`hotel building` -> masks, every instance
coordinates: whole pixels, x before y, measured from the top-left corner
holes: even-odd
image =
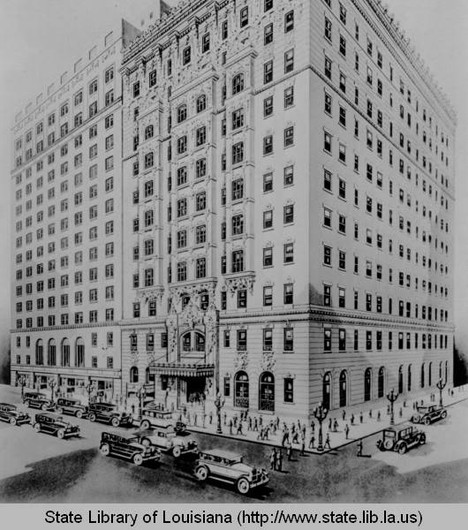
[[[452,108],[383,3],[372,0],[257,0],[196,0],[180,3],[124,47],[120,70],[122,77],[122,168],[120,201],[121,227],[115,292],[121,297],[121,315],[113,318],[114,350],[121,361],[121,392],[127,395],[143,391],[176,408],[197,398],[212,403],[219,392],[226,410],[308,418],[320,401],[330,410],[381,398],[392,388],[403,395],[434,387],[439,378],[452,381],[453,305],[454,134],[457,121]],[[14,371],[25,370],[25,345],[13,349]],[[29,301],[29,293],[15,294],[12,313],[25,324],[16,304]],[[92,333],[112,331],[86,325],[89,341],[85,348],[92,361]],[[45,348],[52,333],[59,344],[56,329],[37,329]],[[13,183],[14,193],[28,185],[22,164],[11,175],[23,174],[23,183]],[[15,263],[15,273],[28,267],[25,246],[16,249],[25,264]],[[29,125],[17,130],[24,151]],[[104,267],[106,236],[99,234],[99,242]],[[13,340],[28,335],[28,327],[14,331]],[[109,306],[99,290],[101,313]],[[51,235],[49,241],[59,246],[61,237]],[[27,215],[20,212],[14,219],[25,223]],[[13,282],[26,289],[27,277]],[[104,145],[97,158],[105,165]],[[98,373],[90,361],[84,370]],[[105,166],[99,184],[105,184]],[[13,197],[19,207],[23,198]]]

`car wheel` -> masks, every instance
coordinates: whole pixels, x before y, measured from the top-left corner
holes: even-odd
[[[424,420],[424,424],[426,425],[430,425],[431,423],[431,421],[429,417],[426,417]]]
[[[144,420],[141,424],[141,428],[146,430],[150,428],[150,424],[148,420]]]
[[[404,443],[403,443],[399,446],[398,451],[398,453],[401,455],[405,454],[407,451],[407,445]]]
[[[9,423],[12,425],[16,425],[17,421],[16,418],[12,417],[11,419],[10,417]]]
[[[180,446],[175,446],[172,451],[173,455],[175,458],[179,458],[180,457],[182,452]]]
[[[81,418],[83,417],[83,412],[80,410],[79,409],[76,413],[76,417],[80,419]]]
[[[47,411],[49,407],[50,406],[46,403],[44,403],[41,407],[41,408],[43,411]]]
[[[393,444],[392,440],[388,439],[384,441],[382,445],[385,450],[391,450],[393,448]]]
[[[133,456],[133,463],[138,466],[141,466],[143,463],[143,458],[142,454],[138,453]]]
[[[441,414],[441,419],[445,419],[447,416],[447,411],[443,411]]]
[[[426,442],[426,435],[423,433],[422,432],[419,438],[419,443],[420,445],[424,445]]]
[[[195,473],[196,476],[199,481],[206,481],[208,477],[209,473],[207,468],[203,466],[202,466],[198,468],[197,469]]]
[[[109,456],[110,454],[110,446],[107,444],[105,444],[100,447],[100,451],[101,455],[105,456]]]
[[[63,439],[65,436],[65,431],[64,429],[60,429],[57,431],[57,435],[59,439]]]
[[[62,407],[58,407],[56,410],[57,413],[59,414],[63,414],[63,409]]]
[[[237,481],[236,485],[238,492],[244,495],[248,493],[250,488],[250,485],[247,479],[245,478],[241,478]]]
[[[34,429],[38,434],[41,430],[41,425],[39,423],[35,423],[34,425]]]
[[[96,420],[96,415],[92,413],[89,415],[89,419],[91,422],[95,422]]]
[[[111,423],[112,426],[114,427],[118,427],[120,424],[120,420],[117,418],[112,418]]]

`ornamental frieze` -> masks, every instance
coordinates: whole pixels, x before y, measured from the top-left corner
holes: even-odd
[[[232,297],[238,290],[248,289],[249,293],[252,294],[255,280],[255,276],[253,272],[248,275],[237,276],[229,278],[225,278],[225,283],[226,287],[230,292]]]
[[[248,357],[248,352],[246,351],[237,351],[237,354],[234,360],[234,366],[236,370],[246,370],[248,365],[249,358]]]
[[[269,351],[267,352],[263,352],[262,357],[260,361],[260,367],[262,371],[273,371],[275,367],[276,363],[275,353],[273,351]]]

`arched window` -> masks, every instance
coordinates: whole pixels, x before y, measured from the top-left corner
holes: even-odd
[[[68,367],[70,366],[70,345],[69,340],[66,338],[62,340],[61,345],[61,366]]]
[[[325,409],[330,410],[331,398],[331,374],[332,373],[328,372],[323,376],[322,389],[322,404]]]
[[[410,365],[408,366],[407,379],[407,391],[409,392],[411,391],[412,377],[412,365]]]
[[[56,346],[55,339],[50,339],[48,343],[47,360],[47,365],[51,366],[55,366],[56,364]]]
[[[145,129],[145,139],[149,139],[153,137],[154,133],[154,129],[153,125],[148,125]]]
[[[382,365],[379,370],[378,375],[378,398],[382,398],[384,396],[385,388],[385,369]]]
[[[368,367],[365,371],[364,378],[364,401],[370,401],[371,399],[372,377],[372,369]]]
[[[191,330],[183,334],[181,338],[182,351],[187,353],[195,351],[198,352],[205,352],[205,338],[204,334],[199,331],[195,330]]]
[[[150,371],[150,367],[148,365],[145,370],[145,383],[148,384],[154,383],[155,379],[155,375]]]
[[[75,366],[78,367],[84,367],[85,363],[85,347],[83,339],[80,337],[76,339],[75,346]]]
[[[204,111],[206,108],[207,104],[207,100],[205,95],[202,95],[197,98],[196,105],[197,111],[198,113]]]
[[[340,373],[339,384],[339,399],[340,407],[344,407],[347,406],[347,374],[346,370],[344,370]]]
[[[398,375],[398,393],[401,394],[402,394],[404,390],[403,375],[403,367],[404,366],[400,365]]]
[[[244,75],[241,73],[233,77],[232,84],[232,94],[234,95],[244,90]]]
[[[36,365],[42,365],[44,364],[43,351],[43,343],[42,339],[38,339],[36,342],[35,357],[36,355]]]
[[[247,373],[244,371],[240,371],[235,374],[234,381],[234,407],[247,408],[249,407],[249,379]]]
[[[420,387],[423,388],[425,387],[425,365],[423,362],[421,366],[420,379]]]
[[[187,107],[184,103],[183,105],[180,105],[177,109],[177,122],[180,123],[185,120],[186,120],[187,116]]]
[[[260,375],[259,382],[259,410],[274,412],[275,408],[275,384],[274,375],[270,372],[264,372]]]
[[[138,378],[139,380],[138,373],[138,368],[134,366],[130,368],[130,383],[138,383]]]

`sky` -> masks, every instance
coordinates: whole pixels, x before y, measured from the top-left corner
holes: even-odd
[[[149,20],[149,13],[155,9],[155,0],[0,0],[0,33],[2,40],[0,51],[0,165],[4,180],[0,197],[0,346],[10,327],[10,306],[9,261],[11,137],[10,132],[15,114],[48,85],[59,79],[60,74],[71,67],[95,42],[99,42],[108,31],[124,17],[139,28],[143,19]],[[464,168],[468,166],[468,105],[467,101],[468,73],[468,2],[464,0],[387,0],[387,5],[429,67],[456,109],[458,116],[456,163],[455,290],[455,317],[457,345],[468,355],[468,299],[468,236],[464,214],[468,206],[468,181],[464,176]],[[177,0],[170,0],[171,5]]]

